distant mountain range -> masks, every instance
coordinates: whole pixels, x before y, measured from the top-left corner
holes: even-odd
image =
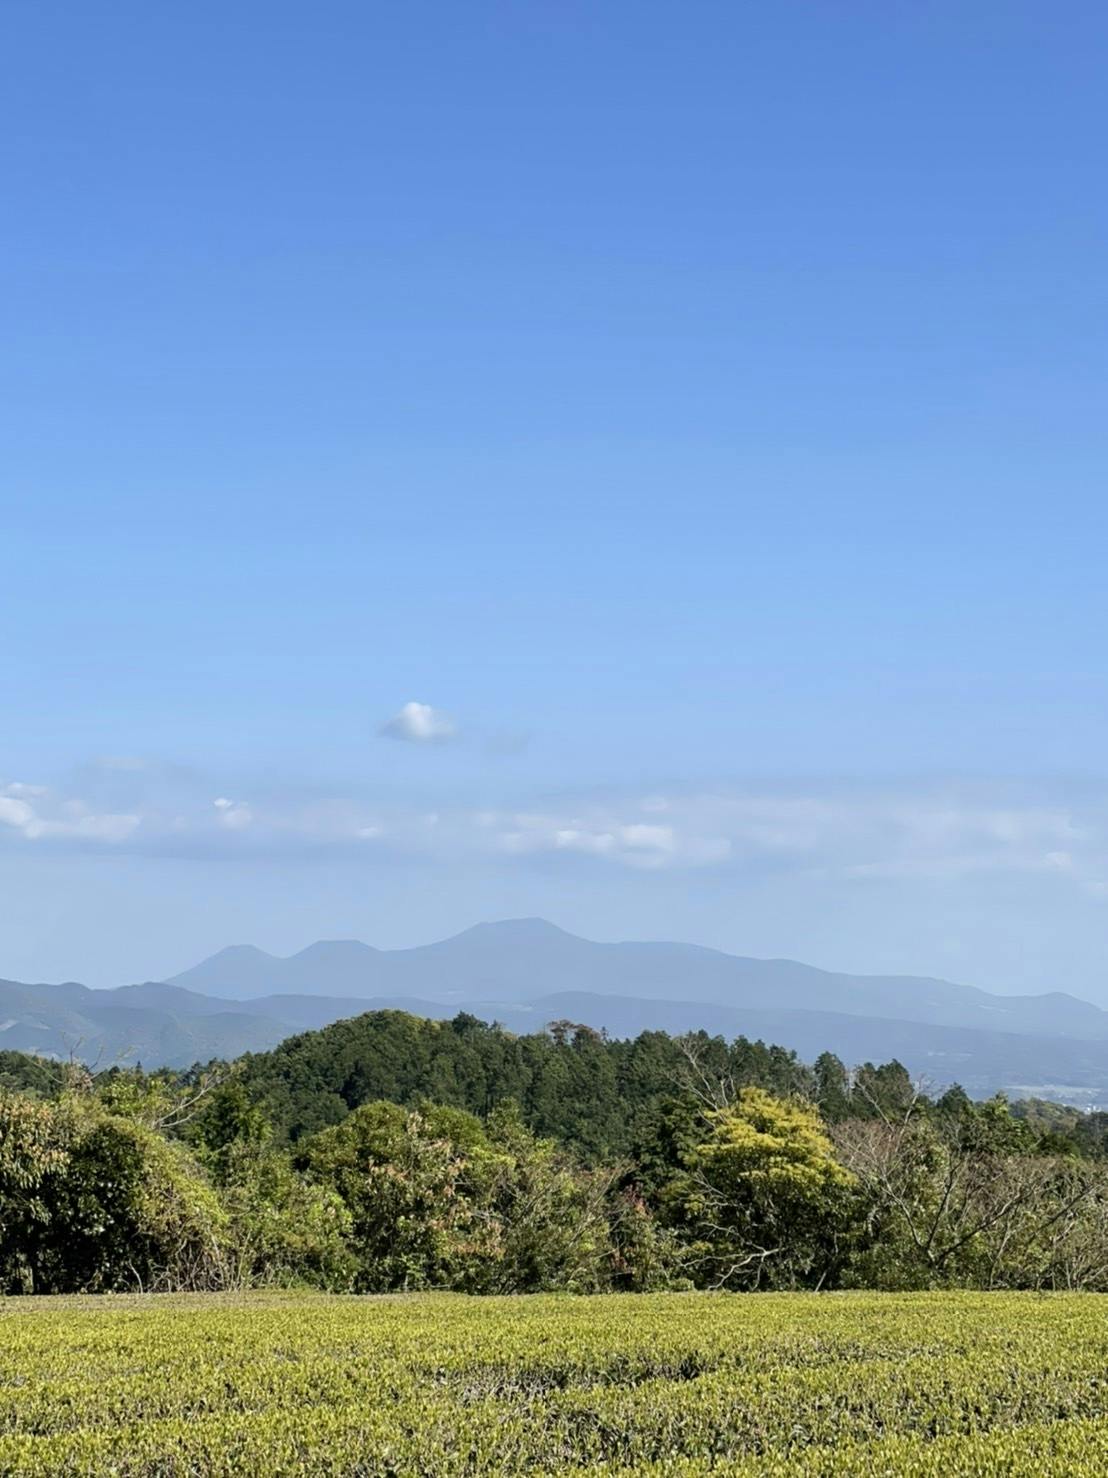
[[[1042,1094],[1077,1102],[1108,1102],[1108,1013],[1065,993],[1006,997],[932,978],[835,974],[788,960],[758,960],[679,943],[594,943],[537,919],[477,925],[450,939],[408,950],[382,951],[356,941],[321,941],[290,957],[275,957],[251,946],[230,947],[171,979],[103,991],[76,985],[27,985],[0,981],[0,1047],[109,1063],[118,1060],[175,1065],[267,1049],[290,1034],[373,1009],[397,1008],[432,1017],[449,1017],[463,1010],[516,1031],[533,1031],[563,1017],[629,1036],[646,1029],[705,1030],[780,1042],[809,1059],[825,1049],[851,1063],[895,1056],[939,1086],[958,1080],[972,1093]]]

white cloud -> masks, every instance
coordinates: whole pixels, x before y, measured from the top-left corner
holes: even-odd
[[[500,849],[510,854],[572,853],[611,860],[625,866],[642,869],[699,866],[725,859],[731,847],[726,838],[700,835],[696,830],[623,819],[616,808],[594,806],[589,813],[565,816],[542,813],[516,813],[504,819],[498,837]],[[482,813],[474,820],[483,827],[488,825],[487,813]]]
[[[383,736],[399,740],[418,743],[443,742],[455,736],[456,726],[450,717],[428,704],[412,701],[404,704],[398,713],[381,725],[379,732]]]
[[[31,840],[56,838],[102,842],[111,844],[120,843],[131,837],[141,824],[141,816],[129,814],[90,814],[70,819],[51,819],[35,818],[23,828],[24,835]]]
[[[652,825],[637,823],[623,826],[620,833],[623,842],[627,847],[666,852],[674,851],[675,841],[673,827],[666,825]]]
[[[1049,872],[1087,890],[1108,880],[1108,791],[1084,798],[1082,809],[1050,800],[1048,787],[992,786],[921,783],[890,786],[729,787],[711,791],[670,791],[663,807],[651,803],[646,820],[643,796],[610,795],[543,811],[477,812],[472,827],[494,837],[500,852],[520,857],[571,853],[633,868],[684,869],[725,865],[745,872],[804,873],[814,877],[955,879],[972,874]]]
[[[611,853],[616,845],[616,838],[613,833],[604,831],[589,831],[578,826],[556,829],[553,835],[554,846],[559,849],[577,851],[593,855],[606,855]]]
[[[18,784],[5,787],[5,792],[0,795],[0,823],[32,842],[47,839],[70,839],[113,843],[123,841],[132,835],[141,823],[141,817],[132,813],[96,813],[79,800],[67,799],[44,807],[41,802],[50,795],[47,787]],[[32,805],[27,796],[34,797],[36,804]]]
[[[32,806],[27,802],[9,795],[0,796],[0,823],[19,829],[23,829],[34,820],[34,811]]]
[[[753,785],[682,790],[671,783],[662,797],[645,788],[578,793],[513,808],[486,798],[469,808],[426,793],[400,796],[353,787],[328,794],[295,782],[277,786],[252,780],[249,802],[192,774],[165,770],[98,783],[82,770],[74,778],[75,793],[26,783],[0,785],[0,843],[6,847],[100,848],[169,856],[280,855],[291,857],[405,857],[449,868],[550,866],[671,872],[718,868],[750,878],[790,874],[875,886],[883,880],[957,881],[979,875],[1040,876],[1045,886],[1108,896],[1108,786],[959,783]]]
[[[253,823],[253,812],[248,804],[225,797],[220,797],[214,800],[213,805],[217,811],[219,825],[228,830],[237,831],[244,830]]]

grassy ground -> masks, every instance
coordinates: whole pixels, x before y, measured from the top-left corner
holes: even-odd
[[[367,1299],[285,1296],[0,1300],[0,1475],[92,1474],[203,1475],[564,1473],[811,1475],[1102,1475],[1108,1471],[1108,1304],[1095,1296],[974,1295],[683,1295],[471,1299],[449,1296]]]

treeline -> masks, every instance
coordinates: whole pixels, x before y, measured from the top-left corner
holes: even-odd
[[[465,1015],[436,1023],[393,1011],[373,1013],[290,1039],[272,1052],[181,1072],[115,1068],[99,1073],[15,1053],[0,1053],[0,1291],[11,1293],[302,1286],[357,1291],[444,1288],[476,1293],[721,1288],[1108,1288],[1108,1117],[1043,1103],[972,1102],[959,1088],[930,1099],[897,1062],[849,1069],[828,1053],[809,1066],[781,1047],[696,1034],[676,1038],[656,1032],[618,1041],[568,1021],[519,1037]]]

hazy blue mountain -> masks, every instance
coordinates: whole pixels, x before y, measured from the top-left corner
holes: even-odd
[[[318,941],[291,957],[276,957],[250,945],[231,946],[172,978],[172,983],[194,991],[240,999],[272,994],[277,992],[361,996],[372,993],[374,963],[382,953],[360,941]]]
[[[277,1043],[297,1028],[224,1000],[206,1002],[207,1010],[181,999],[189,994],[182,991],[171,1003],[159,994],[175,988],[158,985],[152,997],[143,996],[144,987],[127,987],[117,991],[95,991],[79,985],[27,985],[0,980],[0,1047],[64,1059],[72,1058],[105,1067],[118,1063],[183,1066],[217,1057],[229,1057]]]
[[[108,1064],[119,1060],[177,1066],[269,1048],[285,1037],[373,1009],[398,1008],[441,1019],[465,1010],[517,1032],[538,1031],[553,1019],[568,1018],[626,1037],[651,1028],[676,1032],[701,1028],[730,1037],[741,1034],[791,1047],[808,1060],[829,1049],[849,1063],[895,1057],[939,1087],[959,1080],[972,1093],[1036,1093],[1077,1102],[1108,1102],[1108,1013],[1068,995],[1004,996],[929,978],[860,976],[828,972],[789,960],[757,960],[678,943],[593,943],[537,919],[479,925],[449,939],[404,951],[381,951],[356,941],[322,941],[284,959],[246,945],[229,948],[170,980],[95,991],[75,983],[39,986],[0,981],[0,1046]]]
[[[412,997],[346,998],[285,994],[238,1002],[200,995],[172,985],[151,983],[98,992],[78,985],[49,986],[0,982],[0,1046],[63,1058],[72,1056],[104,1067],[116,1062],[178,1066],[270,1048],[287,1036],[369,1010],[401,1009],[432,1018],[448,1018],[461,1009],[520,1033],[540,1031],[552,1020],[569,1019],[627,1037],[648,1029],[679,1032],[701,1028],[730,1038],[740,1034],[791,1047],[809,1061],[824,1050],[835,1051],[847,1064],[896,1058],[938,1090],[957,1080],[977,1097],[1004,1090],[1015,1096],[1035,1094],[1081,1104],[1108,1102],[1108,1039],[1062,1037],[955,1027],[767,1005],[758,1008],[730,1007],[709,1002],[653,1000],[578,992],[554,993],[526,1003],[471,1001],[446,1003]]]
[[[598,943],[582,939],[542,920],[525,919],[479,925],[449,939],[403,951],[380,951],[354,941],[321,942],[285,959],[245,946],[226,950],[173,978],[173,984],[238,1000],[286,993],[354,998],[413,997],[449,1004],[475,1000],[521,1004],[564,991],[757,1009],[771,1003],[780,1008],[841,1013],[992,1030],[1108,1038],[1108,1012],[1061,992],[1032,996],[999,996],[971,987],[926,977],[853,975],[829,972],[788,960],[757,960],[684,943]]]

